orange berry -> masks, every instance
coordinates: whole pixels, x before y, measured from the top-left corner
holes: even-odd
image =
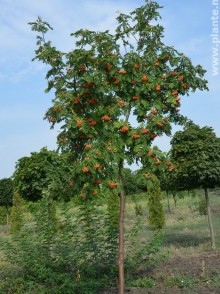
[[[117,105],[121,106],[125,106],[126,104],[123,100],[119,100],[117,103]]]
[[[159,160],[155,162],[157,165],[160,165],[162,162]]]
[[[172,74],[172,76],[177,76],[178,74],[178,73],[174,71],[170,74]]]
[[[93,119],[89,119],[87,120],[88,122],[91,126],[94,126],[98,123]]]
[[[104,115],[102,118],[103,121],[107,121],[111,120],[111,117],[107,116],[109,115]]]
[[[148,78],[146,77],[148,76],[144,75],[142,77],[142,81],[145,82],[146,82]]]
[[[161,86],[159,85],[157,85],[155,89],[157,90],[155,91],[160,91],[161,90]]]
[[[151,112],[154,116],[155,115],[157,114],[157,110],[156,109],[152,109]]]
[[[92,139],[94,137],[90,134],[87,134],[86,137],[88,139]]]
[[[90,100],[89,98],[88,103],[93,105],[97,104],[97,100],[93,98],[91,99]]]
[[[147,134],[151,131],[148,129],[142,129],[141,132],[143,134]]]
[[[51,117],[49,121],[52,123],[55,123],[56,122],[56,118],[52,117]]]
[[[184,79],[184,76],[182,75],[178,77],[178,80],[181,81]]]
[[[119,69],[119,74],[126,74],[127,73],[126,70],[122,69],[120,71]]]
[[[140,138],[140,135],[139,135],[135,133],[133,135],[132,133],[132,138],[136,139]]]
[[[83,121],[79,119],[76,121],[77,127],[81,127],[83,125]]]
[[[95,184],[99,184],[98,185],[102,184],[102,181],[100,180],[95,180],[93,181]]]
[[[80,100],[80,98],[82,97],[78,96],[74,98],[73,103],[75,104],[79,104]]]
[[[125,133],[129,131],[129,128],[126,126],[122,126],[120,130],[121,130],[121,132]]]
[[[188,84],[184,83],[183,86],[184,89],[188,89],[189,88]]]
[[[58,107],[53,110],[56,112],[60,112],[62,110],[60,109],[62,108]]]
[[[163,124],[164,123],[160,122],[155,123],[160,127],[164,126],[163,125]]]
[[[106,69],[110,71],[111,70],[113,66],[111,65],[106,64]]]
[[[159,66],[160,64],[159,60],[158,62],[157,60],[154,64],[155,66]]]
[[[138,94],[137,96],[136,94],[134,97],[133,95],[133,100],[138,100],[139,98]]]
[[[150,137],[152,139],[156,138],[157,136],[157,134],[151,134]]]
[[[82,169],[83,173],[88,173],[89,172],[89,168],[87,167],[83,167]]]
[[[92,145],[91,144],[87,144],[86,146],[85,144],[85,149],[88,150],[92,149]]]
[[[82,65],[78,67],[80,69],[78,70],[85,71],[86,71],[86,66],[84,65]]]
[[[148,156],[152,156],[153,154],[152,150],[151,152],[150,150],[147,154]]]
[[[139,64],[135,64],[134,67],[135,69],[139,69],[140,67],[140,65]]]
[[[109,181],[108,186],[113,189],[114,188],[116,188],[118,184],[115,182],[110,182]]]
[[[173,92],[172,90],[172,95],[174,96],[178,94],[178,90],[174,90]]]
[[[95,170],[103,168],[102,167],[102,165],[100,164],[95,164],[94,167]]]

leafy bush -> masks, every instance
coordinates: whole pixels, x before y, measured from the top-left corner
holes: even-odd
[[[118,282],[118,267],[117,263],[118,251],[118,228],[119,198],[116,192],[106,196],[105,200],[97,198],[93,201],[81,198],[74,202],[75,207],[65,204],[59,204],[59,217],[56,213],[55,204],[46,197],[42,198],[39,202],[31,203],[27,206],[31,215],[15,234],[8,238],[4,243],[4,252],[7,259],[11,264],[19,267],[22,273],[11,282],[11,277],[3,282],[0,289],[5,293],[43,293],[47,294],[51,293],[72,293],[87,294],[97,293],[97,289],[109,287],[116,287]],[[125,269],[128,278],[127,283],[136,286],[147,285],[150,287],[151,282],[142,277],[142,267],[151,268],[161,259],[160,248],[163,235],[160,233],[155,233],[148,243],[140,245],[138,236],[143,233],[144,216],[138,216],[135,224],[131,230],[127,233],[126,238],[128,245],[127,255]]]
[[[155,280],[149,277],[150,278],[148,278],[144,277],[146,278],[141,278],[131,282],[129,286],[133,287],[152,288],[154,285],[155,287]]]
[[[150,287],[151,282],[146,280],[146,271],[151,270],[165,257],[164,253],[161,253],[161,248],[164,237],[164,234],[160,231],[154,231],[153,235],[147,240],[149,241],[144,243],[140,242],[140,234],[143,234],[144,230],[144,221],[143,217],[138,216],[135,223],[130,231],[126,237],[128,241],[127,248],[127,257],[125,262],[126,278],[126,284],[130,286],[143,287],[144,283],[148,287]]]
[[[52,218],[48,219],[48,207],[43,199],[39,202],[32,205],[33,222],[25,224],[4,245],[4,251],[7,258],[12,264],[17,264],[23,269],[24,279],[28,285],[32,281],[39,283],[47,289],[46,293],[96,293],[99,287],[115,285],[117,280],[117,251],[116,249],[118,236],[114,227],[112,208],[107,211],[103,211],[95,204],[82,199],[81,203],[75,212],[75,216],[67,211],[63,211],[59,221]],[[18,280],[17,287],[23,287]]]
[[[201,216],[206,215],[207,215],[207,210],[206,201],[205,199],[201,199],[195,206],[194,210],[198,212]]]

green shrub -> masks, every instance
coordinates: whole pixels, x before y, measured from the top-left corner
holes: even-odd
[[[34,281],[49,289],[47,293],[89,293],[97,293],[97,289],[107,286],[115,285],[117,281],[117,250],[114,248],[117,246],[116,219],[117,210],[113,209],[115,201],[109,204],[109,209],[103,211],[94,203],[86,201],[83,198],[74,216],[67,210],[62,212],[59,224],[57,218],[52,218],[48,219],[48,207],[43,199],[39,202],[31,205],[33,221],[25,224],[10,238],[4,243],[4,251],[8,261],[21,267],[23,271],[25,281],[29,282]],[[115,217],[115,222],[112,221]]]
[[[10,221],[10,230],[12,233],[16,233],[19,232],[23,224],[24,205],[24,201],[21,197],[16,191],[13,196],[13,205],[11,210]]]
[[[198,212],[201,216],[206,215],[207,215],[207,214],[206,200],[205,199],[201,199],[196,205],[195,203],[195,207],[194,210]]]
[[[6,225],[6,220],[7,222],[6,217],[6,208],[2,206],[0,206],[0,225]]]
[[[155,280],[149,277],[150,278],[146,277],[148,278],[144,277],[146,278],[141,278],[131,282],[129,285],[129,286],[133,287],[148,288],[153,288],[151,287],[155,286]]]

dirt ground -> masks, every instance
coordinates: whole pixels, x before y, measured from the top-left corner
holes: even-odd
[[[163,262],[158,265],[155,269],[150,272],[146,273],[146,277],[152,277],[155,281],[155,286],[151,288],[146,289],[142,288],[130,288],[126,289],[125,293],[136,294],[177,294],[181,293],[196,294],[220,294],[220,254],[214,253],[205,253],[197,256],[191,257],[180,257]],[[104,289],[98,293],[101,294],[116,294],[118,293],[117,289]],[[194,281],[194,283],[190,283],[181,285],[180,277],[181,277],[186,281]],[[168,283],[174,283],[171,285]]]

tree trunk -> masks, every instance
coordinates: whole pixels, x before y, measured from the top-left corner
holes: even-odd
[[[211,217],[211,213],[209,201],[208,189],[206,188],[204,188],[205,194],[206,204],[208,216],[208,220],[210,232],[211,240],[211,246],[214,251],[216,248],[214,233],[213,225],[212,222]]]
[[[169,198],[169,194],[167,190],[166,193],[167,203],[168,211],[169,215],[171,212],[170,203]]]
[[[119,181],[122,189],[120,193],[120,205],[119,224],[119,256],[118,260],[119,274],[119,294],[124,294],[124,283],[125,285],[124,276],[124,228],[125,208],[125,200],[124,183],[122,175],[122,168],[123,166],[122,161],[119,166]]]
[[[176,210],[176,204],[177,202],[176,195],[177,194],[173,193],[172,194],[174,202],[174,206]]]

